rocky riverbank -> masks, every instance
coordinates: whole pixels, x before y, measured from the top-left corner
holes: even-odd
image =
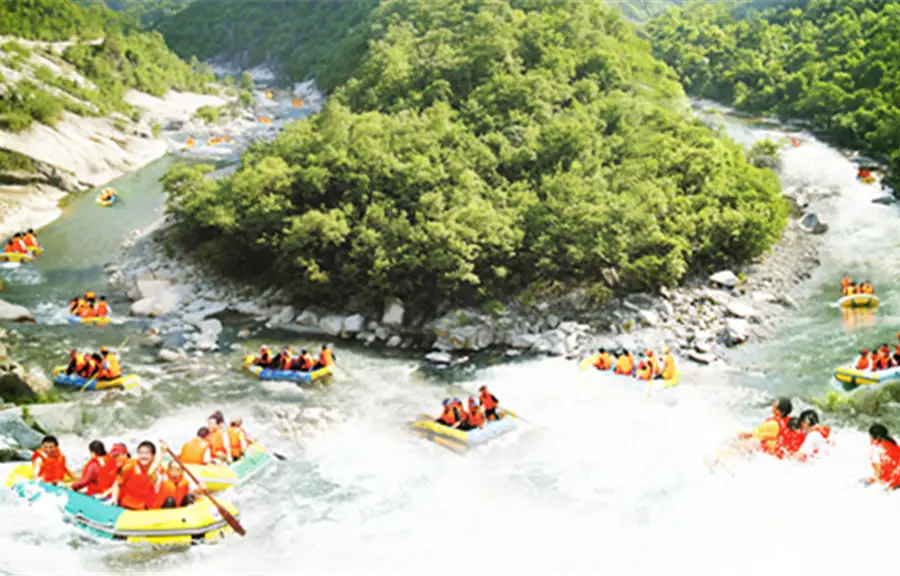
[[[810,227],[803,223],[816,215],[805,211],[811,203],[826,201],[834,192],[810,186],[794,186],[784,192],[798,208],[782,238],[765,258],[739,271],[723,270],[676,289],[664,290],[657,294],[633,294],[593,309],[582,292],[573,292],[562,298],[525,303],[513,301],[496,310],[455,309],[436,319],[412,318],[400,300],[387,301],[380,315],[341,314],[311,306],[299,307],[273,288],[257,294],[245,286],[204,276],[186,259],[175,260],[164,257],[157,243],[167,223],[163,220],[124,243],[121,257],[107,266],[111,284],[125,292],[133,301],[131,315],[154,317],[153,330],[164,361],[176,361],[189,350],[211,351],[219,349],[222,322],[214,317],[228,310],[251,317],[267,328],[285,328],[301,333],[361,341],[366,346],[424,350],[429,361],[438,364],[459,364],[473,353],[489,351],[510,356],[529,353],[581,358],[601,347],[636,350],[668,344],[682,356],[704,365],[723,360],[727,348],[771,336],[786,310],[796,307],[803,281],[818,264],[818,249],[827,226]]]

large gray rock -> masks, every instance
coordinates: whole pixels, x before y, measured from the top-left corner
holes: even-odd
[[[713,284],[725,287],[730,289],[735,287],[739,283],[739,279],[731,270],[726,270],[715,273],[708,280]]]
[[[639,312],[638,315],[641,321],[645,324],[649,326],[654,326],[659,323],[660,320],[659,315],[656,311],[648,309],[644,309]]]
[[[746,320],[739,318],[729,318],[726,322],[725,337],[726,343],[730,346],[734,346],[745,342],[749,337],[751,332],[751,328],[749,324]]]
[[[533,347],[537,339],[536,335],[525,333],[513,333],[507,340],[513,348],[522,349],[528,349]]]
[[[359,314],[355,314],[345,318],[343,321],[343,332],[347,335],[352,335],[360,333],[363,329],[365,325],[365,317]]]
[[[0,320],[3,320],[13,322],[35,322],[35,318],[29,310],[23,306],[10,303],[4,300],[0,299]]]
[[[319,320],[318,325],[320,329],[331,336],[338,336],[342,333],[344,317],[337,315],[329,315]]]
[[[297,317],[294,321],[298,324],[306,326],[317,326],[319,321],[318,314],[311,309],[307,308],[299,315]]]
[[[404,317],[405,311],[403,304],[399,299],[392,299],[386,303],[384,312],[381,323],[387,326],[392,326],[397,327],[402,325]]]
[[[34,450],[40,447],[42,435],[26,424],[17,410],[5,410],[0,412],[0,437],[5,437],[14,441],[17,445],[30,450]]]
[[[130,314],[134,316],[143,316],[154,317],[164,315],[175,311],[188,296],[192,293],[193,289],[190,285],[178,284],[171,286],[163,292],[155,296],[147,297],[141,299],[133,303],[130,310]]]
[[[163,294],[171,287],[171,283],[167,280],[153,279],[138,279],[136,282],[137,289],[141,298],[156,298]]]
[[[813,234],[823,234],[828,231],[828,224],[821,221],[815,213],[806,213],[799,222],[800,229]]]
[[[446,338],[452,345],[454,349],[476,351],[485,349],[493,344],[493,334],[490,328],[480,325],[470,325],[466,326],[458,326],[450,328]]]
[[[194,302],[185,309],[185,313],[183,318],[185,322],[191,325],[199,327],[202,322],[209,316],[213,316],[222,312],[228,308],[227,304],[223,302],[212,302],[205,300],[199,300]]]
[[[716,357],[714,354],[695,352],[697,351],[692,351],[688,353],[688,357],[692,360],[698,363],[707,365],[712,363],[716,361]]]
[[[759,314],[755,309],[750,306],[739,301],[733,301],[728,303],[727,308],[728,312],[733,316],[743,319],[748,318],[758,318]]]
[[[32,419],[43,429],[52,434],[74,433],[80,431],[84,425],[84,412],[76,403],[57,403],[55,404],[41,404],[29,406],[29,412]]]
[[[177,362],[183,359],[184,355],[178,351],[164,348],[159,351],[156,358],[158,362],[168,363],[172,363]]]
[[[286,325],[292,321],[296,313],[294,307],[287,305],[282,307],[280,311],[269,319],[268,324],[272,326]]]

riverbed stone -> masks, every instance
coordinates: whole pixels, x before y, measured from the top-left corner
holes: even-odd
[[[365,325],[365,317],[360,314],[355,314],[345,318],[343,321],[343,332],[347,335],[353,335],[361,332]]]
[[[43,429],[52,434],[68,434],[80,431],[84,425],[84,411],[73,402],[65,403],[43,404],[29,406],[30,417]]]
[[[393,335],[388,338],[385,345],[389,348],[395,348],[399,347],[402,343],[402,338],[398,335]]]
[[[745,342],[749,337],[751,333],[751,328],[749,324],[746,320],[739,318],[730,318],[726,320],[725,335],[725,341],[728,346],[735,346]]]
[[[156,357],[157,361],[165,363],[172,363],[177,362],[183,359],[184,355],[178,351],[164,348],[159,351]]]
[[[296,313],[294,307],[287,305],[281,308],[277,313],[271,316],[268,322],[269,326],[280,326],[288,324],[292,321]]]
[[[0,412],[0,437],[4,437],[13,440],[15,444],[29,450],[35,450],[41,446],[42,435],[26,424],[18,410],[4,410]]]
[[[295,320],[297,324],[308,326],[314,326],[318,325],[319,320],[319,316],[315,311],[310,308],[307,308],[302,311],[300,315],[299,314]]]
[[[816,213],[809,212],[804,215],[799,222],[800,229],[813,234],[823,234],[828,231],[828,224],[821,221]]]
[[[434,364],[449,365],[453,362],[453,357],[449,352],[434,351],[426,354],[425,359],[430,362]]]
[[[344,317],[337,315],[328,315],[318,321],[318,327],[327,334],[331,336],[338,336],[342,333]]]
[[[731,315],[741,319],[752,318],[759,318],[759,313],[752,307],[740,301],[733,301],[727,304],[727,310]]]
[[[648,309],[643,309],[638,312],[638,316],[643,323],[649,326],[653,326],[657,325],[660,321],[659,315],[656,311]]]
[[[4,300],[0,299],[0,320],[3,320],[13,322],[35,322],[35,318],[29,310],[23,306],[10,303]]]
[[[164,293],[171,287],[171,283],[167,280],[157,279],[136,279],[136,285],[141,299],[146,298],[156,298],[160,296]]]
[[[732,289],[739,283],[739,279],[731,270],[723,270],[711,275],[709,278],[710,283]]]
[[[223,330],[223,326],[222,322],[217,319],[208,319],[200,323],[199,327],[202,332],[211,334],[217,337]]]
[[[405,313],[405,309],[401,300],[395,298],[390,300],[386,303],[381,322],[384,325],[398,327],[402,325]]]
[[[537,336],[533,334],[523,333],[513,333],[509,339],[509,343],[513,348],[522,349],[528,349],[533,347],[537,339]]]
[[[716,361],[716,355],[709,353],[703,353],[695,351],[690,351],[687,356],[692,360],[698,363],[707,365],[712,363]]]

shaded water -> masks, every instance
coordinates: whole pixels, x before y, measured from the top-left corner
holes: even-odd
[[[579,371],[576,364],[558,359],[531,360],[471,371],[446,379],[423,369],[418,358],[395,353],[386,356],[338,345],[339,371],[331,383],[308,388],[255,382],[236,371],[240,357],[263,339],[315,346],[292,335],[261,333],[246,341],[229,338],[245,347],[226,355],[203,355],[197,371],[173,375],[151,361],[155,351],[134,334],[123,352],[123,365],[139,373],[150,386],[142,396],[85,399],[93,424],[83,438],[65,438],[63,448],[76,461],[90,439],[137,441],[162,437],[174,445],[190,436],[214,408],[246,416],[251,432],[289,458],[253,484],[228,497],[238,505],[248,536],[180,552],[139,550],[89,541],[78,531],[61,523],[53,505],[26,506],[0,490],[0,568],[15,573],[293,573],[440,572],[448,553],[475,572],[591,571],[749,574],[772,568],[859,572],[885,569],[879,558],[847,544],[844,527],[865,525],[867,550],[889,544],[900,501],[879,490],[861,488],[856,480],[868,474],[868,448],[859,417],[835,421],[837,447],[830,457],[806,466],[760,458],[730,461],[729,468],[711,472],[704,462],[736,431],[764,417],[767,391],[818,396],[829,386],[830,370],[863,345],[894,340],[897,286],[889,243],[898,224],[894,209],[869,203],[878,190],[855,183],[852,164],[814,140],[784,154],[787,178],[842,189],[831,211],[813,207],[832,227],[822,254],[823,265],[808,284],[809,298],[771,342],[742,348],[736,355],[762,369],[766,376],[685,368],[681,386],[652,392],[612,377]],[[162,162],[113,184],[126,198],[109,216],[85,196],[72,204],[64,217],[40,233],[48,252],[33,269],[11,271],[29,284],[14,285],[6,297],[39,309],[41,322],[51,322],[68,297],[103,283],[102,268],[129,231],[153,221],[162,202],[157,179],[167,164]],[[422,411],[435,411],[442,397],[474,390],[487,383],[500,399],[535,425],[464,458],[410,437],[404,425]],[[136,320],[103,330],[51,325],[26,327],[27,356],[48,370],[75,343],[84,348],[117,344],[144,326]],[[885,304],[870,326],[848,332],[833,303],[835,281],[845,272],[873,280]],[[743,141],[771,135],[766,129],[728,121],[729,131]],[[287,434],[275,427],[275,410],[294,422],[295,430]],[[761,539],[785,545],[757,548]]]

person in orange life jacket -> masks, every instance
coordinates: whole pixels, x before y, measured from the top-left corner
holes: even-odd
[[[456,409],[460,423],[459,429],[463,430],[467,429],[466,426],[468,426],[468,414],[459,398],[453,398],[453,405]]]
[[[165,476],[161,476],[157,484],[155,500],[153,507],[155,509],[165,509],[183,507],[189,506],[195,502],[195,497],[190,488],[190,484],[184,473],[183,469],[176,462],[169,462]]]
[[[808,461],[814,459],[828,447],[832,444],[830,438],[830,429],[826,426],[820,424],[818,416],[815,411],[810,409],[802,412],[799,416],[802,428],[806,436],[805,440],[797,453],[797,458],[802,461]]]
[[[866,349],[862,349],[858,358],[855,364],[856,370],[867,370],[871,368],[872,364],[872,359],[869,355],[869,351]]]
[[[852,281],[849,277],[845,275],[841,282],[841,296],[843,296],[847,294],[848,289],[852,283]]]
[[[87,364],[87,358],[85,354],[80,353],[76,350],[70,350],[70,361],[66,369],[66,374],[70,375],[73,374],[79,374],[83,372]]]
[[[106,299],[104,295],[101,295],[95,311],[95,315],[101,317],[109,315],[109,308],[106,302]]]
[[[312,370],[316,370],[333,365],[336,358],[334,354],[327,345],[323,345],[320,352],[318,359]]]
[[[792,417],[787,420],[787,425],[781,435],[776,438],[773,453],[777,458],[782,459],[789,457],[793,457],[798,451],[805,440],[806,436],[802,426],[801,421],[798,417]]]
[[[273,358],[273,369],[280,370],[290,370],[292,365],[292,349],[288,346],[283,346],[282,351]]]
[[[242,419],[238,417],[231,419],[230,424],[226,432],[232,456],[233,461],[239,460],[246,450],[249,444],[253,443],[253,439],[248,436],[242,426]]]
[[[212,460],[212,450],[209,442],[210,430],[205,426],[198,429],[196,436],[184,444],[180,452],[179,459],[186,464],[202,465],[209,464]]]
[[[879,483],[889,488],[894,489],[900,488],[900,449],[894,439],[890,436],[886,427],[878,422],[869,427],[870,442],[871,446],[870,461],[873,468],[874,476],[863,481],[867,484]]]
[[[70,489],[74,491],[84,490],[88,496],[96,496],[107,492],[115,483],[118,472],[118,466],[114,457],[107,454],[104,444],[98,440],[94,440],[89,445],[90,458],[82,470],[80,479],[71,485]]]
[[[77,296],[69,301],[69,311],[70,315],[76,315],[80,301],[80,297]]]
[[[232,462],[232,457],[230,447],[224,425],[224,416],[221,411],[217,411],[209,416],[207,426],[210,433],[208,440],[212,451],[212,458]]]
[[[481,386],[479,389],[479,400],[480,404],[483,409],[485,417],[488,421],[500,420],[503,416],[497,412],[499,401],[494,395],[487,390],[486,386]]]
[[[47,435],[42,439],[41,448],[35,451],[32,456],[33,478],[37,479],[50,484],[58,484],[63,482],[68,478],[74,478],[74,476],[67,466],[66,459],[59,449],[59,444],[57,438],[51,435]]]
[[[23,242],[26,248],[35,248],[39,245],[34,232],[33,229],[29,229],[23,236]]]
[[[104,362],[102,357],[99,353],[94,353],[86,357],[87,363],[83,372],[80,373],[81,376],[87,378],[91,378],[98,374]]]
[[[612,359],[609,353],[602,347],[598,352],[596,359],[592,366],[599,370],[609,370],[612,366]]]
[[[13,238],[13,243],[15,247],[15,251],[21,253],[27,253],[27,250],[24,241],[22,233],[16,233]]]
[[[272,355],[267,345],[261,345],[259,350],[259,354],[253,359],[253,364],[261,366],[264,368],[269,368],[272,364]]]
[[[114,353],[110,353],[109,349],[105,346],[100,348],[100,352],[102,359],[102,364],[97,375],[97,380],[114,380],[123,376],[119,364],[118,359]]]
[[[158,453],[152,442],[144,441],[139,444],[136,459],[126,461],[119,471],[116,483],[113,487],[112,498],[120,507],[132,510],[146,510],[151,509],[155,503],[156,491],[156,474],[161,462],[161,456],[164,451],[165,445],[164,441],[159,443],[164,450]]]
[[[662,368],[656,378],[666,381],[672,380],[676,374],[676,368],[674,358],[670,352],[670,348],[668,346],[664,346],[662,351],[664,355]]]
[[[450,427],[456,428],[460,422],[458,411],[455,406],[449,398],[445,398],[442,403],[443,408],[442,413],[436,420],[437,423]]]
[[[312,370],[315,364],[315,362],[312,357],[306,349],[302,349],[300,355],[296,358],[291,367],[292,370],[308,372]]]
[[[477,428],[483,428],[486,421],[485,417],[481,410],[480,406],[475,398],[469,396],[468,401],[468,419],[466,423],[467,429],[469,430]]]
[[[645,351],[646,361],[649,365],[651,369],[651,378],[656,377],[660,372],[660,368],[658,360],[653,351],[649,349]]]
[[[637,369],[635,372],[634,377],[640,380],[648,381],[652,380],[653,376],[653,371],[652,364],[647,360],[642,360],[639,364]]]
[[[121,443],[117,443],[113,445],[108,454],[114,461],[117,473],[116,479],[118,479],[118,474],[122,469],[131,459],[131,455],[125,445]],[[113,499],[113,493],[118,489],[115,481],[111,488],[104,493],[95,496],[96,498],[107,501],[110,504],[115,504],[115,499]]]
[[[743,440],[754,439],[760,443],[760,447],[764,452],[773,453],[775,446],[775,442],[787,427],[787,421],[792,409],[792,404],[789,398],[779,398],[772,403],[772,416],[768,418],[754,430],[749,432],[742,432],[738,434],[738,438]]]

